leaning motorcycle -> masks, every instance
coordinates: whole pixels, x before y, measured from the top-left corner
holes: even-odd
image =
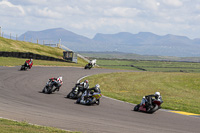
[[[84,90],[83,86],[75,84],[75,87],[73,87],[71,92],[67,95],[67,98],[74,99],[78,99],[76,98],[82,97],[80,96],[84,93],[85,89]]]
[[[90,105],[96,104],[99,105],[100,103],[100,99],[102,96],[102,94],[100,93],[92,92],[88,92],[88,91],[87,89],[82,95],[82,96],[77,99],[76,103],[78,104],[81,103],[79,104]],[[88,96],[87,94],[88,93]]]
[[[145,104],[141,104],[143,105],[138,104],[135,106],[133,110],[136,111],[146,112],[149,113],[153,113],[161,108],[161,104],[164,102],[162,100],[158,100],[152,99],[152,104],[147,103]]]
[[[50,94],[56,91],[57,90],[58,92],[58,87],[59,87],[57,82],[52,78],[50,79],[49,80],[46,84],[43,90],[42,91],[43,93]]]
[[[24,65],[22,65],[20,70],[27,70],[28,67],[29,69],[29,66],[27,62],[25,62]]]
[[[87,65],[86,63],[85,69],[91,69],[93,67],[92,63],[88,63]]]

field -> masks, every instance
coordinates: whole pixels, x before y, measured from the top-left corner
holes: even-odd
[[[4,119],[0,119],[0,129],[1,133],[80,133],[78,132],[73,132],[65,131],[60,129],[49,127],[39,126],[35,125],[31,125],[25,122],[18,122]]]
[[[186,62],[178,62],[160,61],[151,61],[133,60],[114,60],[98,59],[97,62],[98,65],[102,67],[111,68],[126,69],[131,70],[144,71],[161,72],[186,72],[199,73],[200,71],[200,63]]]
[[[101,74],[88,77],[82,80],[88,79],[90,82],[90,86],[93,86],[98,83],[101,87],[102,94],[109,97],[120,100],[136,104],[140,103],[143,96],[153,94],[157,91],[161,93],[164,102],[162,106],[163,108],[168,109],[183,111],[200,114],[200,103],[199,105],[200,97],[200,73],[194,73],[166,72],[125,72],[123,73]]]

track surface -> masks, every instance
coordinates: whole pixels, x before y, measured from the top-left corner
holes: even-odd
[[[120,71],[118,70],[95,69],[85,70],[83,68],[63,67],[34,67],[30,70],[26,71],[19,71],[19,67],[0,67],[0,117],[12,119],[20,121],[25,121],[36,124],[55,127],[68,130],[85,132],[90,133],[129,133],[133,132],[142,133],[153,133],[157,132],[162,133],[200,133],[200,118],[193,117],[176,114],[160,110],[153,114],[148,114],[132,111],[134,105],[113,100],[103,97],[99,106],[87,106],[75,104],[75,100],[67,99],[64,97],[67,95],[78,79],[84,76],[93,74]],[[59,92],[50,95],[46,94],[40,93],[43,88],[50,77],[56,77],[62,74],[64,83]]]

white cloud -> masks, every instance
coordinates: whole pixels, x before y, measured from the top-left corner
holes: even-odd
[[[0,2],[0,7],[2,12],[3,11],[5,13],[9,13],[11,16],[11,14],[14,15],[14,14],[17,15],[15,14],[20,15],[25,15],[25,12],[22,6],[18,5],[15,5],[6,0],[4,0]]]
[[[163,0],[163,3],[170,6],[179,7],[183,5],[183,3],[179,0]]]
[[[36,11],[36,15],[39,17],[45,17],[57,19],[55,18],[61,18],[62,16],[62,14],[51,10],[47,7],[46,7],[42,9],[38,9],[34,11]]]
[[[115,7],[110,9],[104,10],[104,15],[107,16],[112,16],[110,17],[114,16],[127,17],[133,17],[137,15],[137,14],[141,12],[135,8],[129,8],[119,7]]]
[[[124,31],[135,33],[142,31],[147,31],[152,32],[158,34],[171,34],[169,33],[178,34],[184,34],[189,37],[200,37],[200,26],[198,26],[200,22],[200,10],[199,0],[179,0],[113,0],[44,0],[0,0],[0,11],[1,25],[6,31],[6,27],[16,32],[20,32],[24,31],[25,32],[29,30],[41,30],[49,28],[62,27],[78,34],[85,35],[89,37],[94,36],[97,32],[106,33],[115,33],[119,32]],[[17,25],[18,31],[15,31]],[[189,30],[192,29],[192,32]]]

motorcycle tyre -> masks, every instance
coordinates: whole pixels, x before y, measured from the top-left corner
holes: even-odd
[[[133,110],[135,111],[139,111],[140,104],[137,104],[134,108]]]
[[[25,70],[25,67],[26,66],[22,65],[20,70]]]
[[[100,99],[98,99],[97,101],[96,99],[96,104],[99,105],[100,103]]]
[[[77,104],[81,104],[80,103],[81,98],[78,98],[76,102]]]
[[[51,94],[52,92],[53,86],[52,86],[48,89],[47,94]]]
[[[159,109],[157,104],[156,104],[153,109],[152,109],[146,112],[149,113],[153,113]]]

